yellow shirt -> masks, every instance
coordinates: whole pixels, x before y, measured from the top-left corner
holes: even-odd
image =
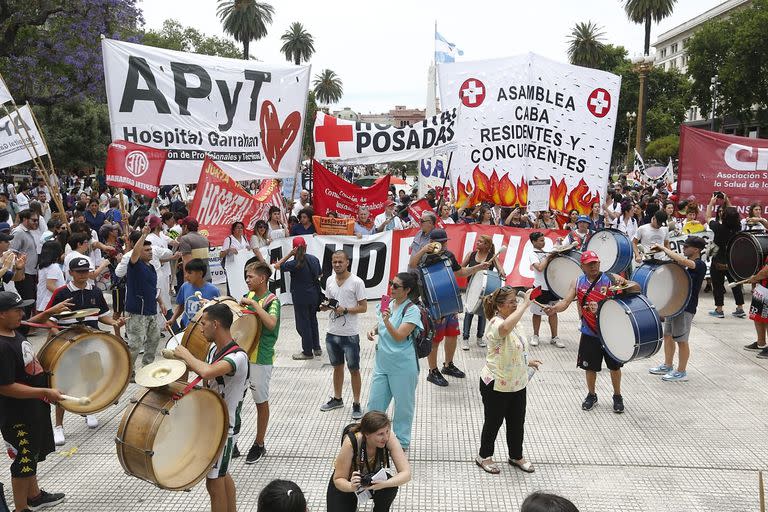
[[[516,392],[526,387],[528,379],[526,356],[526,339],[516,326],[506,337],[500,337],[499,328],[503,321],[500,317],[496,316],[488,322],[485,331],[485,335],[487,342],[487,349],[486,364],[481,371],[481,379],[487,384],[494,380],[494,391],[507,392]]]

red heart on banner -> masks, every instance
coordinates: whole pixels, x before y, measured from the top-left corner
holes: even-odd
[[[271,101],[267,100],[262,103],[260,117],[260,121],[262,148],[269,163],[273,171],[277,172],[282,159],[298,135],[301,124],[301,116],[299,112],[295,111],[288,115],[283,124],[280,124],[276,107]]]

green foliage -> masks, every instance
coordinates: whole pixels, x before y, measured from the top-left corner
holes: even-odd
[[[195,28],[182,26],[177,20],[170,19],[164,21],[161,30],[149,30],[142,36],[142,44],[160,48],[216,56],[232,58],[240,58],[241,52],[234,42],[220,37],[205,35]]]
[[[314,136],[313,132],[316,114],[318,110],[314,91],[310,90],[308,94],[306,113],[304,128],[303,144],[302,144],[304,159],[314,157]]]
[[[653,140],[646,146],[645,153],[645,159],[646,161],[654,159],[662,163],[668,162],[669,158],[676,158],[679,150],[679,136],[673,134]]]
[[[313,35],[306,31],[302,24],[298,22],[293,22],[290,27],[280,38],[284,43],[280,50],[285,56],[287,61],[291,61],[298,66],[301,62],[310,60],[315,51]]]
[[[337,103],[343,97],[343,85],[342,81],[335,72],[329,69],[325,69],[315,76],[313,83],[314,91],[317,100],[322,104],[326,104]]]
[[[230,35],[236,40],[243,44],[243,59],[248,59],[250,41],[261,39],[267,35],[267,25],[271,24],[274,8],[269,4],[252,0],[218,0],[217,13],[223,25],[224,32]]]
[[[569,42],[569,47],[567,51],[571,64],[592,68],[596,68],[603,60],[604,42],[603,44],[604,33],[598,25],[588,21],[587,23],[581,22],[577,23],[572,30],[568,40]]]
[[[735,115],[743,124],[753,118],[756,109],[759,116],[768,106],[768,41],[765,36],[768,31],[768,0],[753,0],[749,6],[736,11],[727,19],[708,22],[692,36],[687,45],[688,71],[693,80],[693,93],[696,103],[704,115],[711,115],[712,106],[711,77],[718,75],[720,83],[716,116]]]

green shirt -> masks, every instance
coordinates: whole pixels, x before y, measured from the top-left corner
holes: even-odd
[[[280,321],[280,313],[281,307],[279,299],[268,291],[262,297],[256,297],[255,291],[246,293],[245,297],[255,300],[263,307],[265,299],[271,295],[274,297],[267,305],[265,309],[268,314],[276,317],[277,321],[275,328],[271,330],[266,328],[262,323],[261,335],[257,346],[250,356],[250,362],[262,365],[273,365],[275,357],[275,352],[274,348],[279,333]],[[249,306],[248,309],[254,311],[253,307]]]

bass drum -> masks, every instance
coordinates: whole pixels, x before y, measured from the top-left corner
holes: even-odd
[[[544,271],[544,277],[548,288],[552,294],[561,299],[567,295],[569,291],[569,285],[583,274],[580,261],[581,255],[580,251],[573,250],[568,252],[559,254],[550,261]]]
[[[125,342],[114,335],[80,325],[76,325],[63,330],[49,339],[41,349],[37,356],[44,370],[49,375],[49,386],[71,396],[88,397],[91,402],[84,406],[73,400],[64,400],[59,403],[67,411],[83,415],[92,414],[108,407],[116,402],[126,389],[130,380],[131,370],[130,352]]]
[[[762,267],[768,256],[768,233],[742,231],[733,236],[728,243],[726,250],[728,262],[728,266],[731,273],[737,280],[742,280],[747,279],[758,272]]]
[[[466,293],[466,297],[465,312],[476,315],[483,315],[483,298],[487,295],[491,294],[502,286],[502,282],[499,273],[494,270],[484,270],[473,275],[469,282]]]
[[[689,273],[679,264],[669,261],[647,261],[636,269],[630,279],[639,284],[642,292],[654,306],[660,317],[672,317],[681,313],[689,302],[692,292],[692,283]]]
[[[115,440],[118,458],[124,470],[131,475],[167,490],[187,490],[203,479],[216,462],[227,438],[229,425],[227,406],[218,394],[208,389],[194,389],[178,400],[174,399],[174,394],[182,392],[187,383],[177,381],[165,386],[143,390],[131,400],[131,404],[124,413]]]
[[[656,354],[663,344],[663,332],[660,317],[653,306],[646,297],[638,294],[611,297],[601,302],[597,314],[600,341],[607,353],[615,360],[624,363],[637,359],[650,357]]]
[[[606,228],[594,232],[589,239],[586,245],[587,250],[595,252],[600,259],[600,270],[603,272],[609,272],[618,274],[625,271],[631,264],[633,257],[633,250],[632,245],[627,235],[618,230]]]
[[[463,308],[460,291],[454,273],[451,268],[451,262],[447,259],[442,259],[430,265],[418,268],[421,274],[423,289],[423,294],[426,300],[426,304],[430,317],[436,320],[452,314],[459,314]]]
[[[233,323],[230,330],[233,338],[244,351],[250,356],[258,344],[261,331],[261,323],[255,314],[248,313],[246,309],[240,306],[237,300],[232,297],[225,296],[208,300],[204,306],[200,309],[186,328],[181,341],[181,345],[187,348],[197,359],[205,361],[209,351],[211,343],[207,341],[202,332],[200,321],[206,308],[216,304],[226,304],[233,313]]]

